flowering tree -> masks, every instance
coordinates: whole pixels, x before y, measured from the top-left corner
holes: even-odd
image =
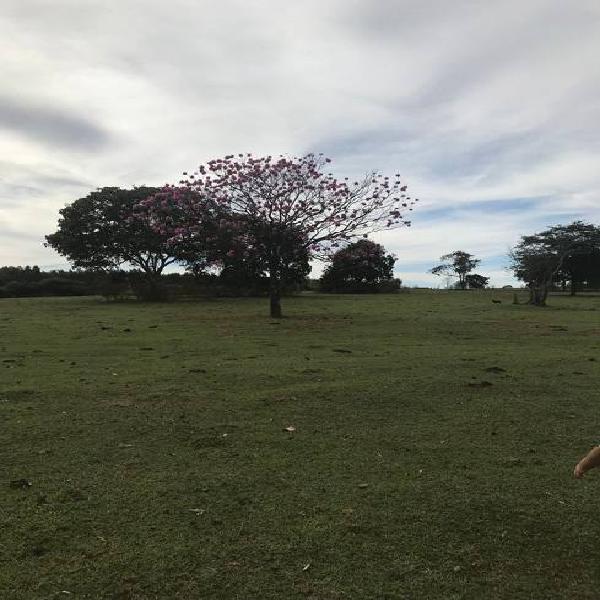
[[[185,263],[194,271],[200,270],[216,262],[218,253],[222,249],[223,241],[218,234],[222,230],[236,228],[235,223],[203,195],[197,193],[185,186],[174,186],[168,185],[156,190],[154,194],[137,202],[128,221],[131,228],[141,223],[167,240],[168,246],[179,262]],[[237,238],[230,235],[231,240]]]
[[[236,240],[227,252],[236,252],[241,245],[243,253],[258,255],[268,269],[270,284],[271,317],[281,317],[281,291],[286,277],[287,263],[294,261],[295,256],[308,252],[313,258],[326,256],[346,242],[381,230],[410,225],[405,215],[417,200],[409,197],[399,175],[390,177],[372,173],[357,181],[340,180],[324,170],[330,159],[320,155],[309,154],[301,157],[254,157],[250,154],[239,154],[209,161],[192,173],[185,173],[178,187],[171,187],[153,200],[144,202],[145,210],[160,232],[169,230],[180,240],[203,234],[204,216],[208,213],[218,215],[219,227],[234,231]],[[185,195],[184,190],[193,191],[194,195]]]

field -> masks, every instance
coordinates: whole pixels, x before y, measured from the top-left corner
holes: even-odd
[[[0,300],[0,527],[0,598],[7,600],[65,598],[116,599],[321,599],[598,599],[600,584],[600,474],[592,473],[582,482],[572,479],[573,464],[600,436],[600,297],[552,297],[548,309],[512,305],[511,293],[413,292],[390,296],[305,296],[284,300],[285,320],[269,320],[266,300],[251,299],[172,304],[105,303],[95,298]]]

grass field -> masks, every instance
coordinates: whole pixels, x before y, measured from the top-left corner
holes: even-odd
[[[285,300],[286,320],[268,320],[266,300],[230,300],[158,305],[102,302],[94,298],[0,300],[0,399],[2,476],[0,482],[0,598],[8,600],[64,598],[119,599],[512,599],[598,599],[600,592],[600,473],[577,482],[571,476],[573,464],[600,436],[600,298],[552,298],[548,309],[511,305],[512,294],[495,294],[504,301],[493,305],[490,293],[415,292],[389,296],[308,296]]]

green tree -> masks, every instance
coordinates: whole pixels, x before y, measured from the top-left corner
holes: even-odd
[[[490,277],[486,277],[479,274],[467,274],[465,280],[466,278],[466,284],[469,289],[482,289],[486,287]]]
[[[400,282],[394,279],[393,269],[397,258],[386,252],[384,247],[367,239],[362,239],[339,250],[333,255],[331,263],[321,277],[320,286],[323,291],[347,293],[372,293],[399,288]]]
[[[481,260],[476,258],[472,254],[459,250],[440,256],[442,263],[432,268],[430,271],[433,275],[454,277],[458,278],[457,284],[459,289],[466,290],[468,285],[467,276],[480,264]]]
[[[600,228],[594,225],[580,221],[576,221],[568,225],[557,225],[539,233],[522,237],[520,242],[510,251],[510,266],[516,277],[526,283],[530,292],[529,303],[536,306],[545,306],[550,288],[558,277],[562,269],[565,269],[569,261],[581,256],[593,254],[600,249]]]
[[[61,209],[57,231],[46,237],[46,244],[68,259],[75,268],[109,271],[118,269],[125,265],[143,271],[148,288],[147,295],[149,299],[160,296],[160,275],[167,266],[180,260],[183,251],[169,236],[156,231],[148,222],[134,218],[136,208],[139,203],[155,194],[159,190],[149,187],[139,187],[131,189],[123,189],[116,187],[103,187]]]
[[[559,272],[557,278],[565,288],[568,283],[571,295],[574,295],[585,286],[592,287],[600,287],[600,250],[594,248],[589,252],[572,255],[566,258]]]

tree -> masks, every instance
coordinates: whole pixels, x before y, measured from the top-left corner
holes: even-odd
[[[157,188],[141,187],[130,189],[122,189],[115,187],[103,187],[61,209],[57,232],[46,236],[46,244],[68,259],[74,267],[95,270],[115,270],[124,265],[129,265],[142,271],[150,288],[149,297],[158,293],[160,275],[167,266],[176,262],[183,249],[176,247],[173,237],[160,232],[148,222],[133,218],[136,205],[159,192]]]
[[[404,214],[418,200],[409,198],[398,174],[392,179],[374,172],[357,181],[339,180],[324,170],[330,159],[312,154],[301,157],[257,157],[239,154],[210,161],[191,174],[185,173],[179,185],[197,194],[196,199],[190,203],[179,193],[172,192],[182,188],[170,186],[172,198],[167,202],[171,223],[179,232],[179,236],[192,238],[198,234],[198,216],[204,213],[204,206],[219,207],[221,228],[233,231],[237,246],[241,242],[245,256],[257,258],[265,266],[269,274],[270,315],[276,318],[281,316],[281,292],[288,276],[287,265],[305,252],[310,258],[327,256],[342,244],[380,230],[410,225]],[[160,230],[164,209],[160,200],[143,202],[150,218]]]
[[[442,263],[432,268],[430,271],[433,275],[456,277],[458,278],[458,288],[464,290],[468,288],[467,276],[480,264],[481,260],[476,258],[472,254],[459,250],[440,256]]]
[[[217,248],[213,247],[214,264],[218,264],[221,268],[220,279],[230,290],[249,293],[264,293],[269,291],[269,266],[265,258],[266,252],[247,252],[245,244],[247,238],[237,238],[234,232],[246,229],[242,223],[238,228],[221,230]],[[311,270],[309,253],[300,242],[302,238],[301,234],[290,229],[282,228],[279,237],[282,277],[282,292],[289,291],[302,285]],[[264,248],[268,242],[268,237],[271,232],[266,223],[261,227],[254,227],[254,235],[253,246]]]
[[[557,279],[563,284],[564,288],[568,282],[570,289],[570,294],[574,296],[579,289],[586,285],[592,287],[596,287],[600,286],[600,250],[593,248],[590,252],[571,255],[566,258],[561,269],[557,275]]]
[[[465,280],[466,280],[466,284],[469,289],[482,289],[486,287],[490,277],[486,277],[479,274],[467,274]]]
[[[354,293],[368,292],[372,293],[392,288],[391,282],[395,282],[393,270],[396,259],[392,254],[386,254],[385,248],[381,245],[366,239],[362,239],[339,250],[333,254],[332,260],[321,278],[321,287],[322,291]]]
[[[527,236],[522,236],[521,241],[510,251],[511,267],[516,277],[526,283],[530,292],[529,304],[537,306],[545,306],[549,290],[557,277],[568,261],[576,257],[596,253],[600,248],[600,228],[580,221],[576,221],[568,225],[557,225],[539,233]]]
[[[198,276],[209,266],[221,269],[220,280],[231,290],[237,292],[260,293],[264,287],[269,288],[269,267],[264,249],[271,244],[277,243],[280,254],[280,264],[283,287],[301,284],[310,271],[309,253],[304,244],[302,231],[290,225],[269,224],[263,220],[249,220],[247,216],[240,213],[233,213],[221,203],[217,203],[182,186],[166,186],[136,207],[136,218],[150,224],[173,243],[175,256],[191,272]]]
[[[0,286],[12,281],[25,282],[27,283],[36,282],[44,278],[44,275],[37,265],[33,266],[27,266],[23,267],[17,266],[12,267],[10,266],[6,266],[0,267]]]

